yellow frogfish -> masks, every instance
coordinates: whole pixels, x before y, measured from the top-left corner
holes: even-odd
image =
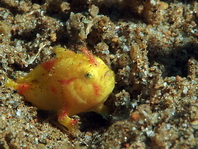
[[[31,103],[35,106],[42,110],[48,110],[55,111],[57,114],[59,123],[65,126],[70,130],[76,128],[76,120],[68,117],[79,113],[93,111],[102,114],[107,112],[107,108],[104,104],[110,94],[114,88],[115,84],[115,79],[114,72],[98,57],[94,56],[90,53],[84,48],[82,48],[82,53],[76,53],[70,50],[62,48],[55,48],[56,58],[50,60],[46,62],[40,64],[34,69],[25,77],[19,78],[16,82],[8,78],[7,86],[13,88],[17,90],[18,94],[22,95],[27,101]]]

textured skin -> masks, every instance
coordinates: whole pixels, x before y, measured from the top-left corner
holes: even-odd
[[[9,79],[7,85],[16,89],[20,95],[24,96],[26,100],[30,102],[37,107],[43,110],[51,110],[57,112],[58,117],[58,121],[72,131],[75,127],[76,121],[70,118],[70,116],[83,112],[95,111],[102,114],[107,112],[107,108],[103,104],[106,100],[114,88],[115,84],[114,72],[99,58],[92,55],[84,48],[82,49],[83,53],[75,53],[69,50],[61,48],[55,48],[56,58],[46,62],[39,65],[25,77],[19,79],[15,82]]]

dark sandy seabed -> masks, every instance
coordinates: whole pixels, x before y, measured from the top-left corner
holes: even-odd
[[[194,149],[198,148],[198,35],[198,1],[194,0],[170,0],[166,1],[152,0],[51,0],[0,0],[0,89],[1,93],[0,100],[0,149],[33,149],[48,148],[52,149],[75,148],[101,148],[105,149],[109,148],[154,149]],[[71,49],[76,52],[85,47],[95,55],[103,59],[108,66],[112,68],[116,75],[116,87],[105,103],[111,110],[110,116],[106,119],[95,113],[85,113],[74,116],[78,120],[80,132],[77,134],[71,134],[62,126],[58,123],[55,114],[38,109],[27,102],[13,90],[5,87],[7,77],[15,79],[21,76],[25,76],[29,71],[39,64],[48,60],[55,56],[52,50],[54,46],[60,46]]]

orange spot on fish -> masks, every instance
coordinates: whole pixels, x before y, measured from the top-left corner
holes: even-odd
[[[86,48],[82,48],[82,52],[86,55],[87,55],[88,59],[89,57],[90,62],[97,66],[98,66],[98,63],[92,54],[89,52],[88,51]]]
[[[32,86],[31,85],[27,83],[23,83],[19,84],[17,89],[18,93],[18,94],[23,95],[24,95],[27,90],[28,89]]]
[[[64,105],[59,112],[58,119],[61,120],[65,118],[67,115],[68,117],[68,114],[66,104],[64,104]]]
[[[71,125],[76,125],[78,121],[76,119],[72,119],[70,122]]]
[[[53,59],[51,60],[50,60],[41,64],[41,65],[46,71],[50,71],[51,68],[54,67],[55,63],[56,63],[57,59]]]
[[[52,93],[57,94],[58,93],[57,89],[53,86],[51,88]]]
[[[94,83],[92,84],[94,91],[94,92],[97,97],[100,93],[100,86],[98,84]]]
[[[58,117],[59,120],[63,120],[67,115],[67,112],[65,111],[61,111],[61,112]]]
[[[77,78],[69,78],[71,79],[63,80],[59,80],[60,84],[63,85],[68,85],[76,79]]]

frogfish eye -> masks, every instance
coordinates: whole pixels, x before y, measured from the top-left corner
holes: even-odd
[[[90,77],[91,79],[93,75],[90,73],[85,73],[84,77],[85,75],[85,77],[90,79]]]

